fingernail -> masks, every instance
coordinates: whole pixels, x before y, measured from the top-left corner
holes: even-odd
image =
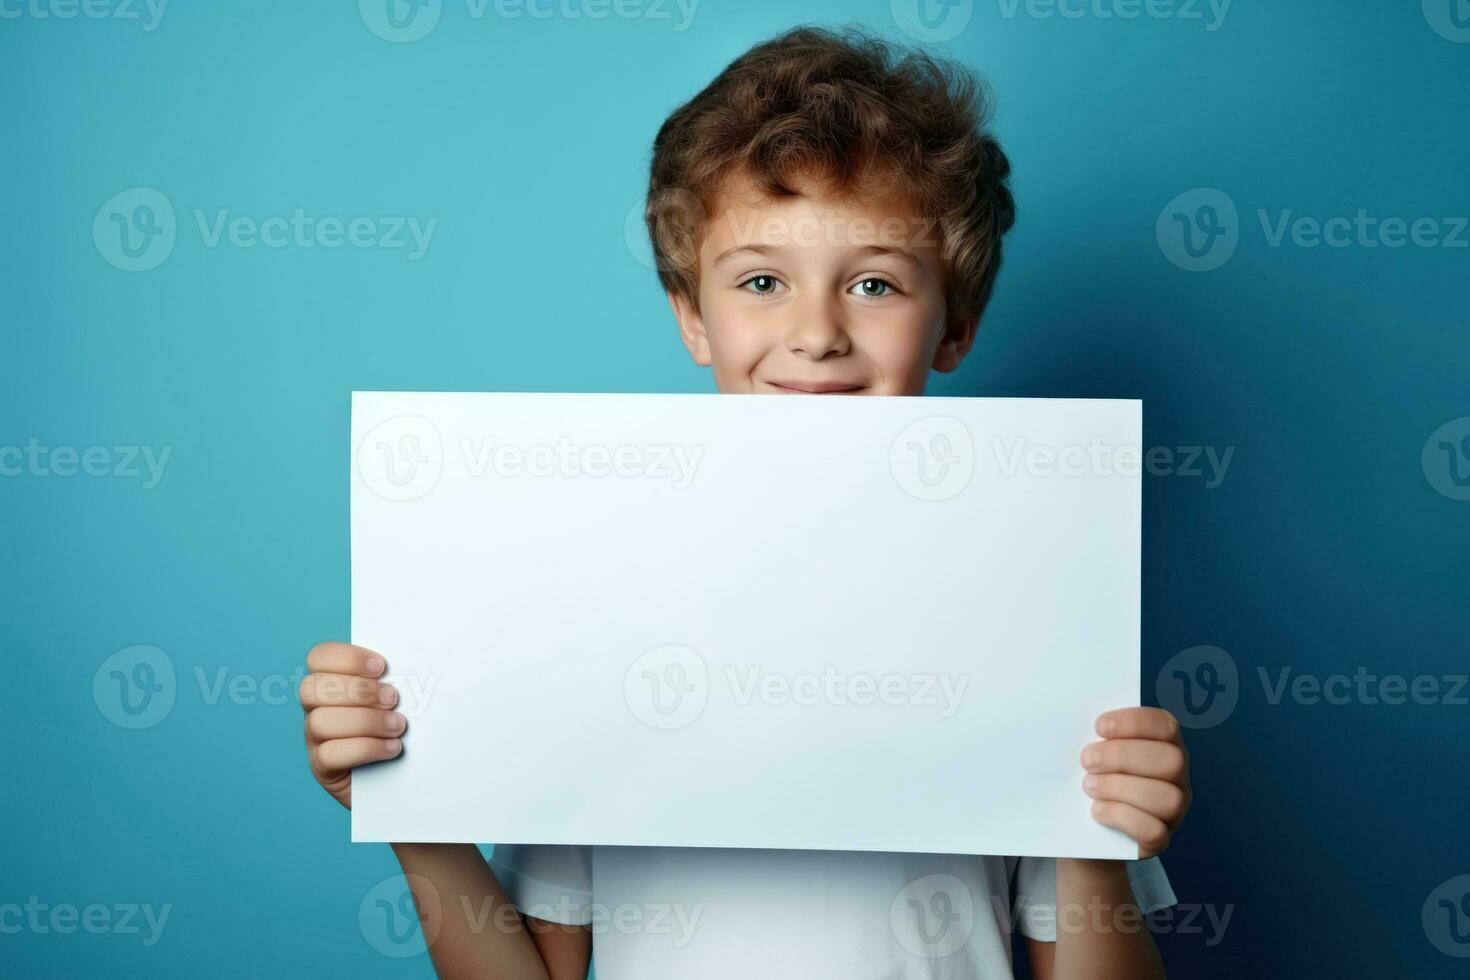
[[[1102,801],[1094,801],[1091,806],[1092,813],[1096,816],[1100,815],[1103,810],[1103,806]]]
[[[382,657],[374,656],[367,659],[366,666],[369,675],[375,676],[381,673],[386,668],[386,664]]]
[[[1095,764],[1096,754],[1095,750],[1091,748],[1086,748],[1082,755],[1082,763],[1084,767],[1089,769]]]
[[[390,730],[395,733],[402,733],[406,727],[406,718],[404,715],[394,712],[391,717],[389,723]]]
[[[380,688],[379,699],[380,703],[386,706],[392,705],[396,702],[398,695],[396,689],[389,685],[385,685]]]
[[[389,754],[396,755],[401,751],[402,744],[400,739],[389,739],[386,744],[386,748]]]
[[[1084,790],[1090,793],[1097,791],[1100,780],[1098,776],[1090,774],[1083,779]]]

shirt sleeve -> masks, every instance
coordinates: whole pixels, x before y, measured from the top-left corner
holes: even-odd
[[[1018,926],[1024,936],[1049,943],[1056,941],[1056,860],[1052,858],[1022,857],[1017,863],[1013,893]],[[1144,915],[1175,905],[1177,900],[1159,857],[1125,862],[1133,896]]]
[[[591,922],[592,883],[590,847],[563,845],[524,845],[496,844],[492,852],[490,862],[493,871],[513,904],[525,915],[566,925],[585,925]]]

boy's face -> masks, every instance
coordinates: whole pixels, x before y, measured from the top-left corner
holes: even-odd
[[[729,184],[718,211],[708,218],[699,250],[699,309],[672,293],[669,297],[685,343],[697,363],[711,367],[721,393],[922,395],[930,370],[953,371],[972,344],[976,321],[951,322],[947,316],[937,228],[898,199],[843,201],[824,195],[818,186],[807,182],[793,198],[764,198],[747,179]]]

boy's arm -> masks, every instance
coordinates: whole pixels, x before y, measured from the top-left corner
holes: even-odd
[[[1135,899],[1124,861],[1057,859],[1056,921],[1057,941],[1052,943],[1028,938],[1026,944],[1033,980],[1115,980],[1164,980],[1165,968]]]
[[[478,848],[470,844],[393,844],[419,914],[421,929],[439,976],[539,980],[586,980],[592,939],[587,929],[522,917],[506,895]],[[356,767],[399,756],[407,719],[392,709],[398,702],[397,690],[378,680],[386,671],[386,661],[373,651],[349,644],[328,642],[314,647],[308,657],[309,674],[301,682],[299,697],[306,714],[305,735],[310,770],[322,788],[350,810],[352,774]]]
[[[1097,718],[1094,729],[1103,740],[1086,746],[1082,756],[1085,792],[1093,799],[1094,820],[1125,833],[1139,844],[1139,858],[1153,857],[1167,848],[1192,802],[1189,760],[1178,721],[1163,709],[1142,707],[1110,711]],[[1133,892],[1124,861],[1072,859],[1056,860],[1056,944],[1028,940],[1028,954],[1036,980],[1163,980],[1165,968]]]
[[[422,932],[438,976],[450,980],[461,978],[493,978],[497,980],[586,980],[591,950],[591,934],[585,926],[568,926],[522,916],[508,898],[479,849],[473,844],[424,844],[400,843],[392,845],[403,869],[419,913]]]

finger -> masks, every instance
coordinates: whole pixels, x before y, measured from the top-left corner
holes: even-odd
[[[313,673],[330,673],[378,677],[386,670],[386,663],[382,656],[368,649],[340,642],[326,642],[313,647],[307,658],[308,670]]]
[[[1180,742],[1181,728],[1176,718],[1169,712],[1160,708],[1139,707],[1119,709],[1106,712],[1099,716],[1094,725],[1098,735],[1105,739],[1122,738],[1149,739],[1170,742]]]
[[[1181,820],[1188,805],[1187,793],[1179,786],[1168,782],[1125,774],[1088,774],[1083,781],[1084,790],[1091,798],[1125,803],[1156,817],[1173,830]]]
[[[1114,801],[1099,800],[1092,803],[1092,812],[1095,820],[1102,825],[1114,828],[1125,834],[1139,845],[1139,859],[1151,857],[1160,853],[1168,847],[1171,836],[1169,828],[1158,818],[1126,803]]]
[[[1082,752],[1082,765],[1090,773],[1125,773],[1182,784],[1187,773],[1187,760],[1182,747],[1174,743],[1151,740],[1131,739],[1111,739],[1089,744]]]
[[[309,710],[326,706],[352,706],[388,708],[398,701],[398,691],[391,685],[379,682],[367,677],[328,673],[313,673],[303,678],[299,690],[299,695],[302,705]]]
[[[363,737],[326,740],[312,749],[312,762],[317,771],[324,774],[353,769],[359,766],[396,757],[401,752],[402,746],[401,740]]]
[[[312,709],[307,716],[307,729],[310,736],[319,741],[357,737],[394,738],[401,735],[407,727],[407,718],[398,712],[381,710],[376,708],[331,706]]]

